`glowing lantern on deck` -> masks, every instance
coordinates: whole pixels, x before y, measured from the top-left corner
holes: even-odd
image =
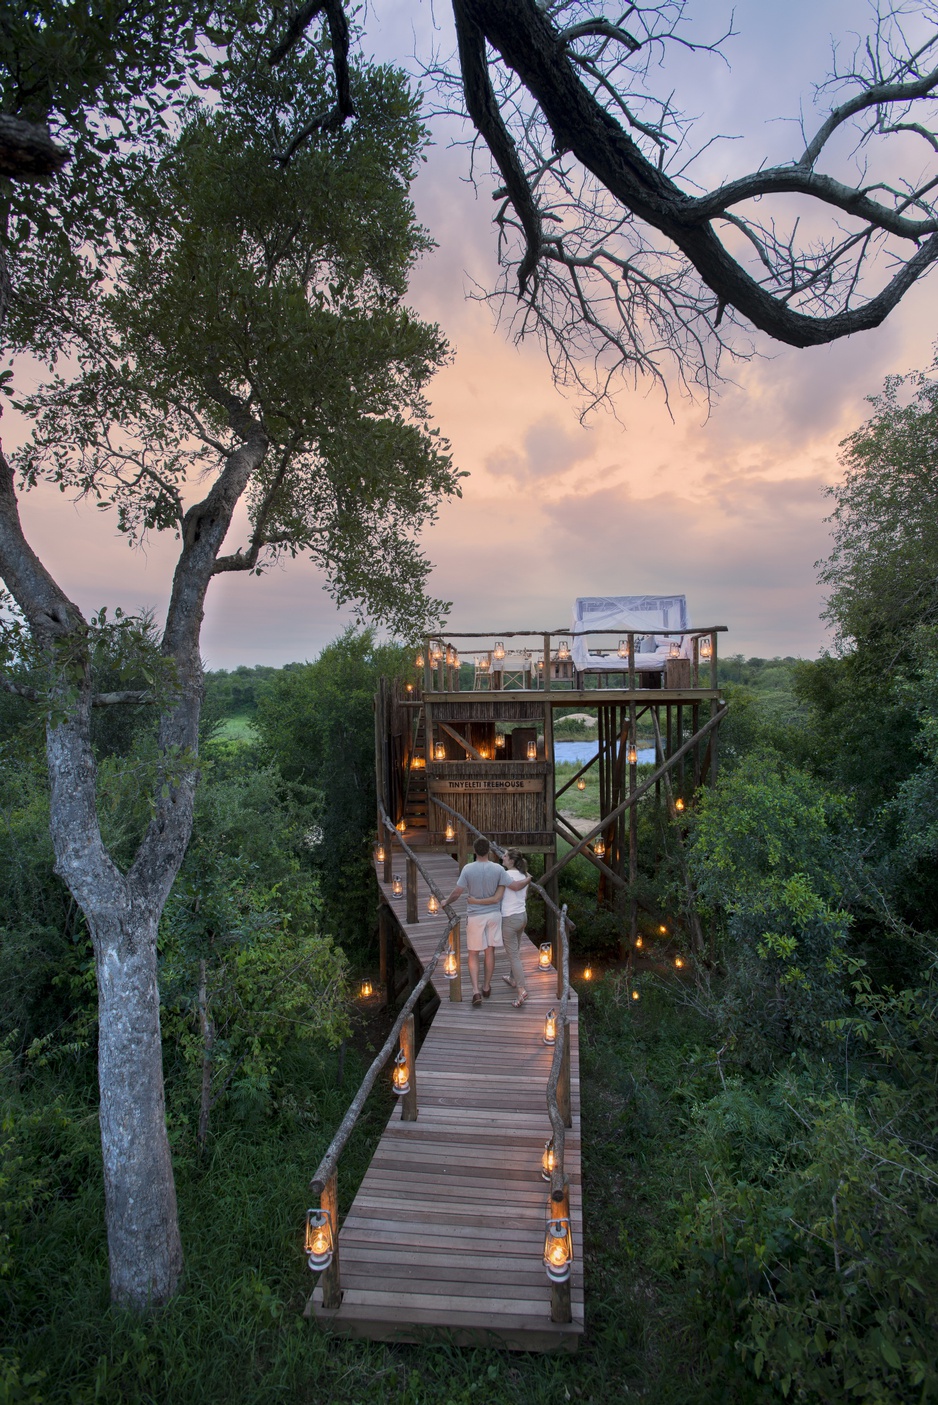
[[[360,990],[360,997],[363,999],[369,999],[373,994],[373,986],[370,980],[365,979],[361,981]]]
[[[431,646],[430,651],[430,661],[433,666],[437,666],[441,663],[443,656],[442,647],[438,642],[434,642]]]
[[[676,641],[672,641],[669,646],[669,657],[675,659],[680,657],[680,644]]]
[[[627,641],[624,639],[619,639],[617,653],[619,658],[623,659],[627,659],[629,654],[628,645]]]
[[[495,748],[499,751],[504,751],[506,744],[506,739],[504,734],[500,733],[495,736]]]
[[[413,693],[414,688],[412,683],[408,682],[405,686],[406,686],[406,691],[409,695]]]
[[[593,978],[593,971],[590,965],[584,968],[583,975],[583,979],[586,981],[591,981]]]
[[[552,963],[552,946],[550,942],[545,942],[540,944],[539,949],[538,965],[540,970],[550,970]]]
[[[455,829],[452,822],[448,822],[445,829],[445,838],[448,843],[451,843],[455,841]]]
[[[437,914],[440,910],[440,904],[435,894],[431,893],[427,901],[427,911],[432,915]]]
[[[535,742],[529,741],[526,748],[526,759],[529,761],[536,761],[537,757],[537,747]]]
[[[434,748],[434,759],[438,761],[444,761],[446,758],[446,748],[444,743],[438,741]]]
[[[447,980],[455,980],[459,973],[457,956],[454,949],[450,947],[444,959],[444,975]]]
[[[674,964],[677,969],[683,969],[685,962],[683,957],[677,956],[674,961]]]
[[[684,812],[685,804],[681,797],[679,797],[674,801],[675,809],[678,813]]]
[[[506,653],[503,641],[496,640],[494,646],[493,653],[493,657],[496,661],[500,661],[504,660]]]
[[[573,1257],[573,1248],[570,1222],[568,1218],[551,1218],[548,1210],[543,1258],[548,1277],[552,1283],[564,1283],[570,1279]]]
[[[709,638],[702,638],[699,642],[699,658],[704,661],[709,660],[712,656],[712,640]]]
[[[638,760],[637,753],[637,749],[634,740],[631,740],[628,745],[627,752],[627,760],[629,765],[636,765]]]
[[[587,787],[587,783],[584,777],[580,777],[576,782],[576,788],[581,791],[585,791]]]
[[[392,879],[392,893],[394,897],[401,897],[403,893],[403,885],[401,877],[398,875],[394,875]]]
[[[602,837],[598,837],[593,843],[592,848],[595,855],[600,858],[604,858],[606,851],[605,843]]]
[[[399,833],[403,834],[406,830],[406,820],[403,816],[396,824],[396,829]]]
[[[562,640],[559,645],[557,653],[557,657],[559,661],[568,661],[570,658],[570,650],[566,640]]]
[[[666,936],[668,928],[662,923],[658,928],[659,935]]]
[[[553,1139],[549,1139],[545,1144],[544,1150],[541,1160],[541,1173],[542,1177],[545,1181],[549,1181],[552,1173],[556,1166],[556,1157]]]
[[[384,845],[379,843],[374,854],[378,863],[384,863],[386,857],[386,853]]]
[[[400,1049],[394,1063],[392,1074],[392,1085],[394,1093],[398,1095],[403,1095],[410,1091],[410,1073],[404,1049]]]
[[[556,1010],[552,1008],[545,1017],[543,1039],[544,1045],[553,1045],[556,1041]]]
[[[334,1242],[330,1212],[323,1209],[308,1209],[306,1219],[305,1247],[309,1268],[314,1271],[321,1271],[329,1267],[334,1255]]]
[[[423,669],[425,666],[425,658],[423,652],[421,651],[416,654],[415,665],[418,669]]]

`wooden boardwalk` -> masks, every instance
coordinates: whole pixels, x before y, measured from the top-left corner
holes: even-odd
[[[517,1350],[575,1350],[583,1330],[583,1252],[577,999],[569,996],[572,1126],[566,1137],[565,1168],[569,1177],[574,1250],[571,1324],[556,1324],[550,1320],[550,1288],[542,1260],[548,1188],[540,1173],[541,1154],[550,1133],[545,1094],[553,1052],[542,1039],[545,1013],[556,1003],[556,973],[537,971],[537,949],[528,940],[523,943],[529,999],[519,1011],[512,1007],[513,991],[500,979],[509,969],[504,951],[498,951],[491,998],[473,1009],[463,940],[462,1003],[452,1002],[440,962],[433,981],[442,1000],[416,1061],[418,1120],[404,1123],[396,1107],[339,1234],[343,1302],[337,1310],[324,1309],[318,1287],[310,1303],[315,1318],[340,1333],[380,1340],[415,1341],[446,1336],[460,1344],[504,1345]],[[418,924],[404,923],[404,898],[395,899],[377,870],[379,885],[417,959],[425,963],[440,941],[447,919],[426,913],[427,887],[419,879]],[[421,860],[445,897],[453,886],[459,869],[446,854],[428,854]]]

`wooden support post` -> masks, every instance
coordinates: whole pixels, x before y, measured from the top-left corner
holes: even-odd
[[[320,1196],[320,1208],[328,1212],[330,1216],[333,1239],[333,1255],[331,1263],[322,1273],[321,1280],[323,1306],[328,1309],[336,1309],[340,1307],[343,1295],[340,1280],[339,1230],[338,1215],[337,1173],[333,1173],[327,1182]]]
[[[629,691],[634,691],[635,687],[635,653],[634,644],[635,638],[634,633],[630,632],[628,636],[628,685]]]
[[[715,632],[710,635],[711,645],[710,670],[710,685],[713,690],[718,689],[718,634]],[[718,729],[711,734],[711,755],[710,782],[711,786],[716,786],[718,775],[718,752],[717,743]],[[715,715],[718,708],[718,702],[717,698],[711,698],[711,718]]]
[[[549,633],[543,636],[543,663],[544,685],[545,691],[549,692],[551,688],[550,670],[551,660],[550,637]]]
[[[636,887],[638,874],[637,844],[638,840],[638,805],[633,803],[629,811],[629,871],[630,893],[630,944],[634,947],[638,932],[638,907]],[[632,745],[636,744],[637,720],[636,705],[633,699],[629,706],[630,720],[630,734]],[[629,796],[633,795],[637,787],[637,764],[629,764]]]
[[[415,860],[408,855],[406,859],[406,920],[408,924],[417,924],[419,921],[417,899],[417,870]]]
[[[430,647],[431,641],[429,636],[425,636],[423,642],[423,655],[424,659],[423,684],[425,693],[432,691],[432,676],[430,660]]]
[[[701,779],[701,742],[697,741],[693,749],[693,781],[695,790],[699,788]],[[694,703],[692,707],[692,733],[696,733],[699,729],[699,704]]]
[[[683,744],[683,706],[679,703],[676,707],[676,735],[677,749],[679,750]],[[678,772],[678,787],[682,794],[684,789],[684,759],[683,757],[677,762]]]
[[[384,1005],[390,1005],[392,996],[393,966],[393,946],[389,939],[388,926],[390,914],[386,905],[382,903],[378,910],[379,960],[379,980],[384,991]]]
[[[402,1095],[401,1100],[402,1105],[401,1114],[402,1121],[412,1122],[417,1120],[418,1114],[416,1071],[416,1036],[414,1015],[412,1013],[402,1026],[400,1041],[410,1072],[410,1087],[408,1092]]]
[[[384,849],[385,855],[383,869],[383,882],[390,886],[393,876],[393,851],[392,849],[393,841],[392,837],[393,831],[387,827],[384,831]]]
[[[458,920],[451,930],[452,942],[456,957],[456,967],[457,973],[455,979],[449,981],[449,997],[452,1002],[462,1002],[461,950],[460,935],[460,924]]]
[[[572,1127],[571,1092],[571,1067],[570,1050],[571,1030],[568,1022],[564,1034],[564,1043],[557,1089],[557,1108],[566,1128]]]
[[[571,1279],[563,1283],[551,1283],[551,1320],[555,1322],[572,1322]],[[566,1183],[562,1189],[552,1192],[549,1212],[552,1219],[569,1219],[569,1187]],[[582,1246],[575,1246],[575,1252],[582,1252]]]

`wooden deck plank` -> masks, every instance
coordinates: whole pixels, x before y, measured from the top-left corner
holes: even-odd
[[[498,956],[491,999],[471,1008],[465,947],[462,943],[464,1002],[448,1001],[448,982],[438,973],[433,982],[442,998],[416,1060],[418,1120],[405,1124],[395,1107],[340,1232],[343,1302],[337,1310],[324,1309],[317,1289],[307,1310],[333,1331],[380,1340],[411,1341],[443,1336],[460,1343],[508,1345],[512,1350],[574,1350],[584,1322],[582,1260],[577,1253],[571,1278],[572,1324],[550,1322],[550,1290],[541,1259],[549,1187],[540,1176],[540,1156],[550,1133],[545,1094],[553,1050],[542,1039],[544,1014],[557,1003],[555,971],[539,971],[536,948],[528,941],[523,957],[530,998],[522,1008],[513,1009],[514,991],[499,979],[506,958]],[[571,1184],[571,1209],[575,1246],[582,1248],[577,1003],[574,993],[569,1004],[573,1122],[566,1139],[566,1168]],[[405,905],[380,884],[405,938],[423,965],[448,927],[445,919],[424,914],[428,889],[421,878],[418,887],[418,924],[405,923]],[[453,887],[458,870],[449,855],[432,853],[423,859],[443,895]]]

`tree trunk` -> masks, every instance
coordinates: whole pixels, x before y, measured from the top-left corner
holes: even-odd
[[[166,1129],[156,961],[156,930],[159,914],[132,911],[115,920],[89,918],[95,950],[99,1003],[99,1058],[100,1120],[112,1301],[140,1310],[166,1302],[176,1292],[183,1267],[172,1166]]]

